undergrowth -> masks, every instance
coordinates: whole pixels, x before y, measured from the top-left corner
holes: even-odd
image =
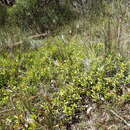
[[[67,126],[75,123],[80,121],[80,114],[86,110],[87,104],[96,102],[99,104],[120,104],[130,101],[129,93],[124,93],[124,89],[128,89],[125,85],[129,82],[128,66],[128,62],[121,56],[117,54],[99,55],[95,55],[91,59],[89,55],[91,51],[90,49],[86,54],[86,50],[83,45],[84,44],[79,44],[73,40],[70,40],[70,42],[65,42],[58,38],[53,38],[53,40],[50,39],[42,48],[28,52],[22,53],[18,52],[11,55],[7,52],[0,56],[0,93],[1,97],[0,102],[0,114],[1,118],[0,123],[0,129],[35,129],[39,128],[52,130],[58,128],[62,129],[64,125]],[[97,47],[104,51],[104,47],[103,43],[97,43],[94,52],[98,52]]]
[[[67,130],[74,129],[128,129],[125,127],[129,127],[129,113],[130,91],[130,72],[129,49],[129,22],[129,9],[127,2],[123,2],[122,0],[110,2],[104,1],[104,4],[99,1],[87,3],[86,7],[84,6],[86,1],[70,1],[71,5],[68,0],[60,6],[56,5],[55,0],[46,5],[43,1],[31,0],[22,1],[18,0],[12,8],[0,7],[1,12],[0,15],[0,53],[1,51],[0,60],[0,130],[25,129],[33,130],[38,129],[44,130],[67,129]],[[37,37],[36,36],[46,33],[46,32],[50,32],[49,36]],[[77,2],[72,6],[73,2]]]

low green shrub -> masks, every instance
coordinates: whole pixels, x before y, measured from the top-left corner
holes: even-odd
[[[85,50],[82,45],[71,41],[69,43],[65,43],[61,40],[57,39],[53,39],[53,41],[49,41],[41,48],[24,53],[18,53],[11,58],[9,55],[1,56],[0,63],[2,70],[0,73],[0,95],[1,93],[0,110],[2,111],[6,109],[10,112],[6,113],[3,112],[2,117],[0,128],[3,129],[11,128],[18,129],[16,128],[26,129],[24,128],[33,129],[38,128],[51,129],[60,128],[65,125],[74,123],[78,121],[80,116],[80,113],[85,110],[85,106],[86,106],[88,102],[107,103],[114,103],[119,101],[120,99],[125,98],[125,100],[129,100],[128,96],[125,92],[125,96],[123,91],[125,84],[129,82],[128,71],[127,63],[124,58],[119,55],[115,54],[110,54],[106,56],[98,56],[94,58],[87,57]]]

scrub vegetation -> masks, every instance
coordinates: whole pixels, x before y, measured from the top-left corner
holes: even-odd
[[[17,0],[11,8],[0,4],[0,130],[82,130],[128,130],[130,127],[130,22],[130,10],[129,1],[125,0],[62,0],[21,0]]]

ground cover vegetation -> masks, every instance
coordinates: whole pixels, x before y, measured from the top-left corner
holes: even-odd
[[[9,8],[2,5],[0,8],[0,77],[0,130],[10,130],[14,129],[31,130],[76,130],[80,129],[91,130],[102,129],[115,130],[130,129],[130,58],[130,30],[129,32],[130,26],[129,22],[130,18],[129,2],[125,0],[114,0],[110,1],[106,0],[66,0],[62,1],[58,0],[21,0],[23,1],[17,0],[13,6]]]

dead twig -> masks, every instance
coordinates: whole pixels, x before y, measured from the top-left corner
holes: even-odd
[[[44,38],[48,36],[49,36],[50,32],[48,32],[41,34],[37,34],[30,36],[27,37],[27,39],[32,40],[30,39],[39,38]],[[19,41],[10,45],[8,45],[4,48],[8,49],[11,49],[19,46],[23,44],[22,43],[25,41]]]
[[[129,123],[123,118],[117,114],[117,113],[112,110],[110,110],[111,113],[115,115],[115,116],[121,120],[129,127],[130,127],[130,123]]]
[[[33,35],[28,37],[30,39],[42,37],[43,38],[47,37],[50,33],[49,32],[45,32],[47,33]]]

